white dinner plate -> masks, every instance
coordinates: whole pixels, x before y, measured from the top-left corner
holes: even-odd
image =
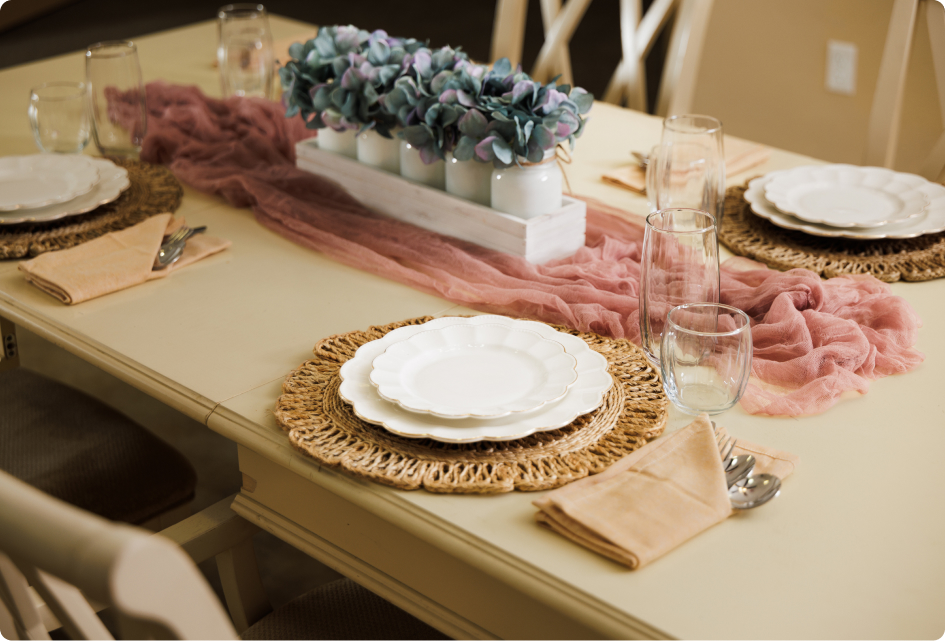
[[[836,164],[823,166],[806,166],[794,168],[781,173],[765,185],[765,198],[784,213],[806,222],[836,227],[872,228],[905,221],[923,214],[929,202],[928,196],[919,188],[927,181],[920,176],[892,171],[884,168]]]
[[[509,319],[501,316],[484,315],[469,318],[453,317],[438,318],[423,325],[405,326],[392,331],[382,338],[361,346],[353,358],[343,365],[340,372],[342,380],[339,392],[342,399],[353,406],[355,414],[367,422],[375,424],[399,435],[412,438],[429,438],[446,443],[461,443],[514,440],[538,432],[560,428],[573,422],[577,417],[597,409],[612,384],[606,359],[577,337],[559,332],[542,323]],[[560,342],[576,362],[577,379],[561,400],[549,403],[532,412],[491,419],[444,419],[432,415],[411,412],[380,397],[370,380],[373,361],[391,345],[424,331],[459,324],[471,325],[498,324],[536,332],[543,337]]]
[[[73,199],[90,191],[99,180],[99,172],[97,166],[90,161],[90,157],[79,154],[38,154],[27,156],[10,156],[0,158],[0,211],[10,211],[36,208]]]
[[[0,211],[0,225],[50,221],[88,212],[102,205],[116,200],[124,190],[131,186],[127,170],[106,159],[89,157],[89,160],[99,169],[100,180],[90,191],[71,200],[38,208],[5,212]]]
[[[562,398],[577,378],[575,357],[566,353],[560,342],[543,337],[538,333],[501,324],[478,324],[474,325],[454,325],[423,331],[392,345],[374,360],[370,379],[381,397],[413,412],[429,413],[442,418],[498,418],[509,414],[533,411],[549,402]]]
[[[839,237],[862,240],[912,238],[927,234],[945,231],[945,186],[926,181],[920,188],[929,198],[929,204],[924,214],[900,223],[894,223],[874,228],[840,228],[806,222],[784,213],[779,210],[765,198],[764,185],[782,172],[776,171],[750,181],[744,196],[754,213],[780,227],[823,237]]]

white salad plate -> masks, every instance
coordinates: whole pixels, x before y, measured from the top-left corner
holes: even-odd
[[[70,200],[91,190],[99,180],[99,171],[89,157],[79,154],[39,154],[27,156],[10,156],[0,158],[0,211],[10,211],[35,208]]]
[[[824,166],[806,166],[794,168],[779,174],[765,185],[765,198],[782,212],[806,222],[836,227],[872,228],[905,221],[923,214],[929,202],[928,196],[919,188],[927,181],[920,176],[892,171],[884,168],[836,164]]]
[[[926,181],[919,189],[929,198],[929,203],[924,214],[899,223],[894,223],[875,228],[841,228],[805,222],[779,210],[765,198],[764,186],[782,171],[776,171],[750,181],[744,196],[754,213],[780,227],[823,237],[838,237],[862,240],[893,239],[913,238],[927,234],[945,231],[945,186]]]
[[[106,159],[88,158],[98,169],[100,178],[98,183],[88,192],[68,201],[31,209],[4,212],[0,210],[0,225],[50,221],[88,212],[100,206],[116,200],[130,185],[127,170]]]
[[[464,324],[431,329],[394,344],[374,360],[370,379],[381,397],[413,412],[429,413],[442,418],[498,418],[509,414],[533,411],[550,402],[562,398],[577,378],[576,359],[565,351],[562,343],[543,337],[535,332],[500,324]]]
[[[339,389],[340,398],[352,405],[356,415],[367,422],[381,426],[393,433],[410,438],[427,438],[448,443],[469,443],[481,441],[504,441],[522,438],[534,433],[564,427],[580,416],[598,408],[612,384],[606,359],[577,337],[559,332],[542,323],[510,319],[502,316],[485,315],[468,318],[456,317],[439,318],[424,324],[399,327],[381,338],[361,346],[353,358],[344,364],[340,371],[342,382]],[[533,332],[562,344],[566,352],[575,358],[577,379],[560,400],[547,403],[533,412],[508,415],[500,418],[486,419],[471,418],[449,419],[409,411],[382,398],[370,380],[373,361],[392,345],[421,332],[456,325],[475,325],[500,324]]]

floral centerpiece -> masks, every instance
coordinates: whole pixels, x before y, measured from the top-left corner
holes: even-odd
[[[444,188],[453,194],[518,215],[537,215],[561,207],[561,173],[553,163],[556,146],[566,142],[572,147],[583,131],[594,98],[582,88],[535,81],[504,58],[490,68],[472,63],[464,52],[447,46],[433,51],[414,39],[394,38],[380,30],[369,33],[350,25],[323,28],[313,40],[290,47],[291,59],[281,71],[287,117],[300,115],[310,128],[321,129],[318,146],[358,157],[358,161],[392,171],[425,184]],[[504,178],[502,193],[513,194],[542,190],[541,206],[523,208],[498,202],[490,196],[491,185]],[[347,132],[352,152],[326,146],[338,132]],[[507,177],[492,170],[510,172]]]

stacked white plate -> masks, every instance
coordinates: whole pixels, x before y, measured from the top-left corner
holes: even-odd
[[[902,173],[882,168],[837,164],[821,166],[806,166],[769,173],[750,182],[744,196],[754,213],[778,226],[818,236],[869,240],[889,238],[911,238],[945,230],[945,187],[913,174]]]
[[[580,416],[599,408],[612,382],[606,359],[577,337],[557,331],[541,323],[488,315],[469,318],[445,317],[421,325],[401,327],[359,348],[354,357],[341,367],[340,395],[361,419],[407,438],[428,438],[449,443],[511,440],[566,426]]]
[[[4,225],[55,220],[88,212],[99,206],[115,200],[130,184],[127,171],[107,159],[95,158],[79,154],[36,154],[38,155],[0,157],[0,225]]]

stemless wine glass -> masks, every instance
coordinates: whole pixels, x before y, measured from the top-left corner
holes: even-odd
[[[218,26],[219,34],[218,59],[224,96],[253,96],[267,98],[271,95],[274,59],[271,34],[266,10],[262,4],[232,4],[221,7],[218,12]]]
[[[713,215],[720,224],[722,219],[725,190],[725,167],[723,149],[722,125],[717,119],[707,116],[686,114],[667,117],[664,121],[655,177],[656,193],[656,209],[689,208],[704,210]]]
[[[146,131],[147,115],[145,94],[136,46],[131,41],[109,41],[91,45],[86,52],[86,73],[89,87],[93,137],[97,147],[104,156],[119,157],[138,157]]]
[[[694,414],[704,412],[710,414],[722,413],[735,405],[744,393],[750,373],[753,349],[749,317],[742,311],[727,305],[712,303],[692,303],[675,307],[668,313],[662,339],[661,354],[661,368],[665,391],[672,402],[684,412]]]
[[[79,153],[86,147],[90,139],[90,127],[87,100],[88,91],[86,83],[72,82],[48,82],[32,88],[30,92],[30,99],[28,114],[35,141],[40,150],[49,153]]]
[[[672,308],[686,303],[719,302],[720,279],[718,245],[714,218],[708,212],[692,209],[667,209],[647,215],[641,269],[640,306],[640,324],[643,348],[650,361],[658,367],[660,359],[660,343],[667,314]]]

